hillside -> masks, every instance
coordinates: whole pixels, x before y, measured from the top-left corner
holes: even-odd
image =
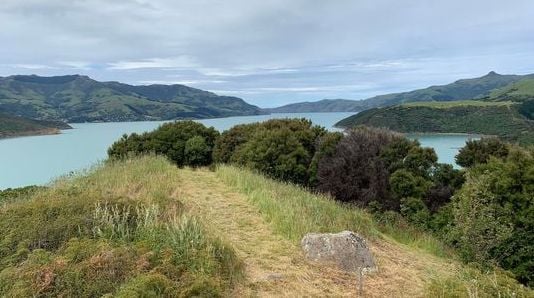
[[[492,101],[510,101],[521,102],[529,100],[534,100],[534,78],[530,78],[528,79],[524,79],[520,81],[510,84],[502,88],[497,89],[491,92],[485,99]]]
[[[527,144],[534,144],[534,123],[519,112],[522,106],[513,102],[466,101],[444,102],[427,102],[411,103],[382,108],[376,108],[368,110],[342,120],[335,125],[346,128],[363,125],[388,128],[395,131],[409,133],[467,133],[474,134],[495,135],[507,140]]]
[[[320,101],[312,102],[303,102],[285,105],[280,107],[265,109],[263,110],[270,113],[299,113],[322,112],[357,112],[363,109],[362,105],[360,101],[341,99],[325,99]]]
[[[0,207],[0,226],[3,236],[0,245],[0,263],[3,269],[0,273],[0,292],[7,296],[77,297],[110,295],[115,297],[192,296],[269,296],[343,296],[352,297],[356,295],[356,276],[306,262],[298,246],[301,238],[307,232],[335,232],[346,229],[354,230],[367,238],[379,265],[379,271],[364,277],[364,297],[422,297],[435,296],[467,297],[475,291],[482,297],[514,292],[517,297],[527,297],[531,292],[500,272],[483,273],[460,263],[432,237],[406,228],[378,224],[368,212],[343,206],[323,196],[314,195],[299,187],[274,181],[242,169],[224,166],[214,172],[206,169],[179,169],[160,157],[143,157],[120,162],[110,162],[97,168],[86,176],[66,178],[45,189],[25,190],[17,197],[0,196],[4,203]]]
[[[487,96],[493,91],[524,79],[534,78],[534,74],[526,75],[504,75],[498,74],[492,71],[486,75],[478,78],[466,79],[462,79],[447,85],[433,86],[426,88],[407,92],[376,96],[365,100],[362,103],[367,106],[372,107],[377,107],[393,105],[410,102],[431,101],[452,101],[483,98]]]
[[[347,112],[360,111],[371,108],[388,106],[411,102],[432,101],[452,101],[473,99],[508,100],[518,99],[519,97],[524,98],[533,94],[533,90],[534,74],[526,75],[504,75],[498,74],[492,71],[486,75],[478,78],[462,79],[447,85],[432,86],[427,88],[406,92],[381,95],[362,100],[325,100],[314,102],[309,102],[297,103],[271,109],[267,109],[267,111],[274,112],[288,113],[293,112]]]
[[[114,82],[99,82],[85,76],[75,75],[52,77],[33,76],[13,76],[0,78],[0,112],[31,118],[45,120],[60,120],[68,122],[97,122],[118,121],[163,120],[193,118],[208,118],[260,114],[261,110],[257,107],[248,104],[238,97],[219,96],[213,93],[180,85],[161,85],[135,86]]]
[[[49,121],[35,120],[21,117],[5,115],[6,114],[0,114],[0,138],[35,135],[54,134],[59,133],[60,130],[65,129],[70,129],[71,127],[67,124],[62,122],[56,121]]]

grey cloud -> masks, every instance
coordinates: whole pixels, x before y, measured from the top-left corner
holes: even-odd
[[[338,97],[358,99],[377,94],[445,83],[464,77],[482,75],[491,70],[506,73],[521,73],[534,72],[534,66],[527,63],[534,60],[534,19],[534,3],[529,0],[498,1],[494,0],[449,1],[395,0],[355,1],[291,0],[250,1],[244,0],[149,1],[135,0],[3,0],[0,4],[0,75],[32,73],[51,75],[80,72],[101,80],[114,80],[132,83],[181,82],[227,94],[239,95],[256,104],[270,106],[294,101]]]

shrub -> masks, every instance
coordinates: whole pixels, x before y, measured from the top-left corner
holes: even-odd
[[[420,198],[428,191],[431,185],[430,181],[424,179],[423,177],[414,175],[409,171],[405,169],[399,169],[392,174],[390,178],[390,183],[391,189],[394,195],[399,198],[405,198],[409,197]]]
[[[471,167],[477,164],[486,163],[489,159],[491,155],[498,158],[504,158],[508,155],[509,151],[508,145],[496,138],[483,138],[479,140],[472,140],[468,141],[464,147],[460,149],[458,154],[455,159],[457,164],[463,167]]]
[[[318,170],[319,162],[323,157],[331,155],[335,152],[336,147],[343,137],[343,134],[338,132],[329,132],[320,137],[319,137],[316,143],[316,148],[315,153],[312,159],[309,170],[309,175],[310,179],[309,183],[312,187],[316,187],[318,182],[317,175]]]
[[[213,152],[213,160],[218,163],[229,163],[236,149],[241,145],[245,143],[249,140],[251,136],[261,124],[259,123],[254,123],[252,124],[247,124],[237,125],[228,130],[224,131],[217,140]]]
[[[139,135],[137,134],[125,135],[108,149],[108,154],[110,158],[125,158],[132,154],[153,153],[160,154],[165,156],[174,163],[179,166],[204,166],[209,165],[212,161],[212,153],[215,142],[219,134],[213,127],[207,128],[202,124],[192,121],[179,121],[171,123],[162,124],[157,130]]]
[[[412,223],[419,227],[426,228],[429,223],[430,219],[430,213],[427,207],[423,201],[419,198],[412,197],[408,197],[401,200],[401,214]]]
[[[437,157],[432,148],[422,148],[418,142],[410,140],[401,135],[382,129],[360,127],[353,130],[340,140],[333,136],[328,148],[324,150],[318,163],[317,174],[317,186],[320,191],[330,193],[338,200],[355,203],[361,206],[367,206],[372,202],[373,208],[400,211],[401,199],[412,198],[420,199],[435,211],[443,204],[447,202],[460,179],[457,171],[449,167],[437,163]],[[435,194],[431,191],[438,190],[439,186],[447,187],[451,184],[455,185],[450,187],[451,192],[440,192],[441,197],[437,200],[426,197]]]
[[[370,202],[375,200],[387,208],[391,208],[391,195],[388,180],[389,174],[385,161],[379,158],[382,151],[386,146],[401,138],[401,135],[394,134],[386,130],[371,128],[360,128],[351,131],[338,143],[334,151],[320,160],[317,171],[318,189],[323,192],[332,194],[337,200],[356,203],[361,206],[365,206]]]
[[[311,121],[304,119],[277,119],[264,122],[237,126],[223,133],[221,137],[217,142],[214,152],[214,159],[218,162],[229,162],[245,166],[259,171],[271,177],[300,184],[307,185],[310,180],[310,166],[315,153],[317,140],[326,133],[324,128],[312,125]]]
[[[475,166],[468,171],[467,181],[455,197],[453,201],[454,226],[451,232],[451,238],[459,239],[457,245],[466,261],[476,261],[484,264],[495,262],[504,268],[512,271],[520,281],[530,286],[534,285],[534,215],[534,156],[532,151],[517,148],[513,148],[506,159],[490,158],[486,163]]]

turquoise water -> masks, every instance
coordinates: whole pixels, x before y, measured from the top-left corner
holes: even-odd
[[[120,123],[106,123],[72,124],[73,130],[65,130],[62,134],[56,135],[25,137],[0,140],[0,189],[38,184],[43,185],[60,176],[85,169],[106,158],[107,148],[122,135],[126,133],[151,131],[164,122],[122,122]],[[338,121],[353,114],[351,113],[296,113],[294,114],[279,114],[198,120],[203,124],[214,127],[219,130],[226,130],[237,124],[250,123],[275,118],[307,118],[316,124],[334,130],[333,125]],[[419,139],[423,145],[435,148],[441,162],[453,163],[457,148],[462,147],[468,137],[459,135],[421,135],[415,137]]]

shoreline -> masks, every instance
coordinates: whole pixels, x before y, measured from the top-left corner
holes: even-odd
[[[18,133],[4,135],[0,135],[0,140],[19,138],[23,137],[40,136],[53,135],[57,135],[62,134],[62,130],[57,128],[49,128],[51,129],[46,129],[35,131],[29,131]]]

